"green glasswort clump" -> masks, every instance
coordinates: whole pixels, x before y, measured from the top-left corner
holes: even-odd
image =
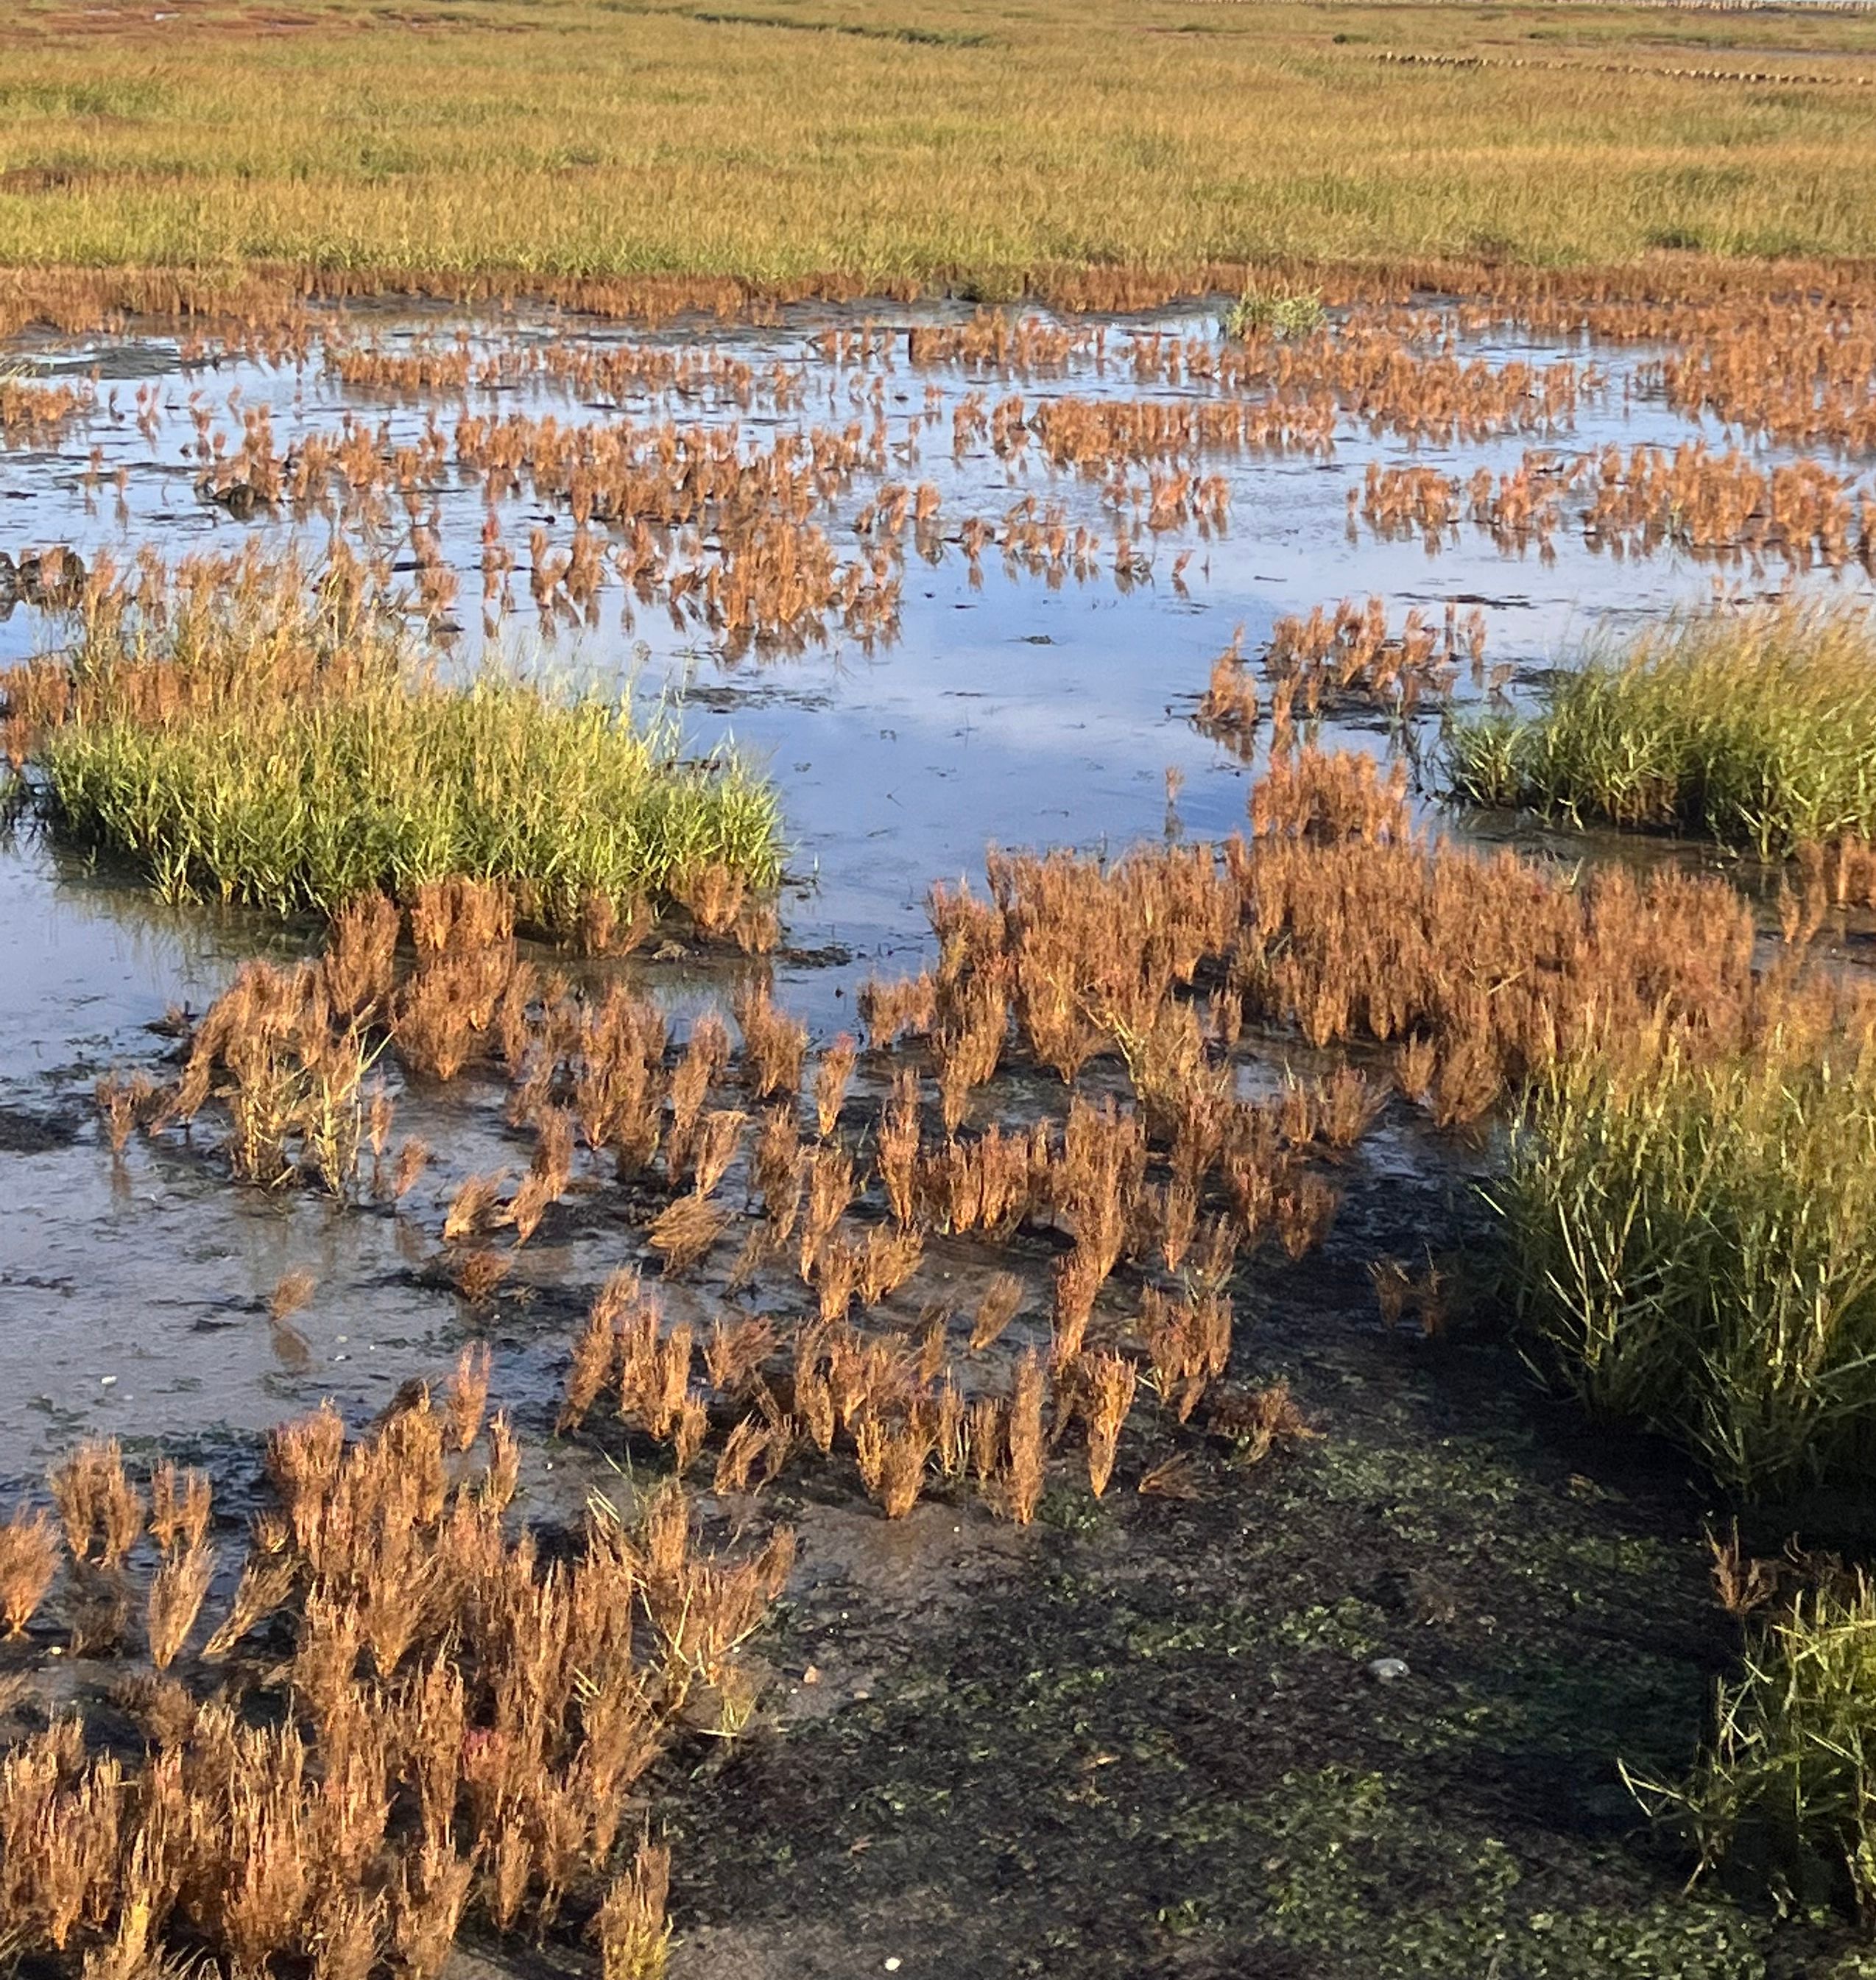
[[[1515,1303],[1542,1358],[1596,1413],[1665,1433],[1695,1454],[1725,1487],[1749,1494],[1782,1494],[1815,1483],[1854,1483],[1876,1450],[1876,1041],[1799,1002],[1781,1025],[1743,1051],[1716,1054],[1698,1038],[1607,1038],[1564,1061],[1535,1089],[1513,1138],[1511,1165],[1495,1199],[1505,1221]]]
[[[1280,340],[1299,339],[1322,328],[1328,321],[1327,312],[1318,294],[1265,291],[1248,288],[1220,318],[1220,331],[1225,337],[1240,342],[1260,334]]]
[[[1492,715],[1456,724],[1447,739],[1447,762],[1454,795],[1483,806],[1522,806],[1627,826],[1685,827],[1776,857],[1801,845],[1876,836],[1876,636],[1866,610],[1785,606],[1736,616],[1711,613],[1673,621],[1619,653],[1592,652],[1579,669],[1560,678],[1536,716]]]

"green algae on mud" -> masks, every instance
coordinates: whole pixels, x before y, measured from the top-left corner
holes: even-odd
[[[1610,1972],[1746,1980],[1764,1972],[1768,1922],[1712,1897],[1683,1898],[1676,1864],[1635,1841],[1642,1820],[1613,1775],[1610,1742],[1665,1758],[1682,1752],[1718,1645],[1692,1547],[1678,1549],[1672,1586],[1576,1559],[1575,1546],[1634,1513],[1529,1483],[1490,1536],[1443,1511],[1456,1457],[1413,1480],[1411,1442],[1372,1451],[1406,1475],[1396,1497],[1443,1529],[1413,1556],[1441,1592],[1410,1588],[1372,1503],[1324,1500],[1320,1474],[1336,1463],[1330,1443],[1380,1428],[1336,1411],[1326,1443],[1250,1473],[1219,1472],[1204,1503],[1116,1501],[1091,1533],[1041,1533],[1022,1560],[978,1569],[966,1608],[933,1624],[915,1604],[893,1605],[858,1576],[792,1603],[765,1648],[789,1669],[862,1665],[867,1677],[835,1713],[761,1733],[672,1798],[679,1911],[701,1974],[739,1945],[775,1945],[802,1975],[860,1973],[903,1947],[942,1945],[945,1972],[962,1976],[1056,1973],[1418,1976],[1446,1971],[1591,1976]],[[1351,1639],[1326,1637],[1315,1620],[1326,1584],[1362,1623]],[[846,1958],[816,1951],[815,1920],[850,1920]],[[1409,1676],[1382,1684],[1363,1672],[1380,1646],[1408,1659]],[[1660,1625],[1652,1643],[1632,1622],[1643,1592]],[[815,1515],[802,1511],[804,1557],[814,1560]],[[934,1530],[950,1522],[936,1505],[918,1517]],[[949,1543],[968,1577],[970,1544]]]
[[[1533,1390],[1510,1347],[1488,1330],[1414,1343],[1375,1327],[1354,1242],[1333,1239],[1323,1261],[1274,1277],[1238,1351],[1264,1377],[1286,1374],[1320,1439],[1246,1469],[1214,1443],[1187,1500],[1141,1497],[1131,1489],[1160,1454],[1151,1438],[1126,1461],[1118,1493],[1015,1537],[940,1502],[855,1540],[825,1487],[783,1491],[769,1510],[797,1524],[803,1570],[763,1646],[778,1674],[774,1719],[671,1792],[682,1976],[772,1971],[832,1980],[929,1948],[959,1979],[1051,1974],[1406,1980],[1460,1972],[1555,1980],[1735,1980],[1860,1972],[1841,1929],[1785,1926],[1712,1886],[1685,1891],[1685,1857],[1650,1826],[1617,1770],[1684,1768],[1732,1634],[1711,1599],[1701,1494],[1655,1447],[1602,1439]],[[1370,1192],[1356,1214],[1372,1240],[1427,1228],[1423,1194]],[[1406,1676],[1380,1682],[1366,1668],[1378,1656],[1404,1659]]]

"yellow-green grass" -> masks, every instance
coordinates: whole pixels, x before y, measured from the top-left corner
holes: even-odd
[[[1876,1917],[1876,1588],[1865,1575],[1834,1573],[1752,1628],[1740,1676],[1718,1686],[1715,1732],[1691,1780],[1674,1787],[1639,1783],[1643,1799],[1686,1829],[1700,1849],[1703,1868],[1725,1863],[1738,1879],[1759,1882],[1785,1906],[1802,1911],[1842,1892],[1867,1919]]]
[[[456,875],[513,882],[545,927],[571,930],[589,895],[628,905],[703,866],[725,865],[761,887],[778,878],[777,810],[772,792],[731,766],[679,765],[658,733],[639,730],[621,711],[596,702],[560,703],[524,683],[491,676],[466,690],[376,689],[330,702],[278,705],[149,726],[125,717],[73,723],[49,737],[42,756],[57,819],[71,836],[128,857],[168,895],[211,894],[285,912],[303,906],[327,910],[367,889],[406,899],[418,884]]]
[[[1601,1417],[1653,1429],[1685,1445],[1726,1487],[1746,1494],[1784,1497],[1816,1483],[1865,1489],[1876,1450],[1876,1045],[1860,1027],[1841,1033],[1818,1014],[1794,1005],[1785,1024],[1740,1054],[1717,1056],[1657,1039],[1612,1039],[1562,1064],[1531,1095],[1496,1201],[1504,1219],[1515,1301],[1539,1357]]]
[[[168,895],[217,897],[280,912],[326,910],[371,889],[405,899],[422,883],[459,875],[510,884],[528,920],[554,934],[576,932],[600,898],[629,922],[715,867],[760,890],[780,877],[779,809],[775,792],[730,756],[686,759],[669,719],[638,722],[627,707],[490,669],[463,686],[417,671],[395,632],[364,615],[299,603],[291,570],[273,594],[251,590],[229,604],[194,600],[158,628],[115,610],[94,613],[75,652],[70,696],[38,698],[63,712],[38,726],[32,753],[36,787],[55,825],[71,839],[128,860]]]
[[[1175,0],[735,0],[735,5],[639,4],[639,0],[430,0],[407,9],[345,0],[171,0],[168,8],[14,0],[0,92],[0,267],[272,267],[381,277],[721,275],[775,283],[839,277],[865,288],[951,282],[997,292],[1041,271],[1109,265],[1165,271],[1225,263],[1493,258],[1549,264],[1624,262],[1663,249],[1737,256],[1876,254],[1876,18],[1851,13],[1715,14],[1602,5],[1175,4]],[[1400,65],[1386,54],[1482,58],[1482,66]]]
[[[1468,802],[1489,806],[1520,806],[1622,826],[1688,828],[1774,857],[1808,844],[1876,837],[1876,630],[1865,607],[1781,606],[1744,613],[1710,613],[1668,622],[1621,652],[1595,652],[1558,679],[1537,716],[1490,716],[1458,723],[1448,738],[1448,756],[1455,793]]]

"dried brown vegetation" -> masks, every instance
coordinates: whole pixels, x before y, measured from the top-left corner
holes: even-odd
[[[1748,919],[1723,886],[1675,875],[1569,877],[1508,855],[1486,859],[1424,840],[1410,825],[1403,783],[1373,759],[1288,749],[1253,791],[1250,830],[1220,845],[1143,850],[1111,866],[1067,856],[991,855],[989,893],[934,892],[938,965],[908,988],[874,985],[865,1016],[890,1085],[875,1134],[848,1144],[838,1128],[863,1061],[850,1038],[830,1046],[803,1096],[803,1032],[756,988],[740,999],[741,1055],[720,1016],[706,1012],[677,1051],[656,1008],[619,985],[587,995],[520,965],[505,902],[469,889],[426,894],[412,917],[415,971],[386,982],[383,915],[360,912],[324,960],[294,972],[250,970],[198,1027],[171,1111],[227,1110],[241,1174],[314,1173],[347,1186],[358,1169],[358,1065],[377,1048],[360,1008],[388,1012],[393,1057],[436,1073],[437,1037],[460,1031],[462,1058],[511,1081],[510,1122],[533,1142],[518,1189],[486,1175],[455,1182],[440,1234],[469,1244],[452,1269],[468,1297],[493,1297],[514,1261],[485,1238],[506,1226],[519,1246],[590,1158],[607,1153],[642,1244],[670,1278],[694,1273],[728,1296],[754,1287],[762,1314],[672,1326],[636,1279],[608,1286],[573,1353],[562,1426],[578,1427],[609,1394],[629,1432],[668,1446],[680,1470],[706,1453],[726,1490],[758,1490],[802,1450],[843,1454],[888,1515],[908,1512],[932,1480],[977,1477],[998,1511],[1032,1514],[1051,1456],[1039,1420],[1085,1425],[1090,1483],[1106,1488],[1142,1374],[1177,1427],[1228,1374],[1234,1271],[1261,1247],[1293,1260],[1323,1242],[1337,1208],[1337,1171],[1381,1109],[1382,1087],[1347,1065],[1253,1101],[1237,1091],[1234,1059],[1247,1026],[1293,1027],[1313,1048],[1367,1040],[1396,1050],[1399,1085],[1447,1125],[1486,1113],[1601,1023],[1664,1025],[1696,1042],[1738,1041],[1761,1020]],[[910,1318],[928,1240],[1004,1245],[1020,1234],[1041,1254],[1006,1258],[955,1340],[941,1308]],[[1397,683],[1437,643],[1412,623],[1400,652],[1376,613],[1347,612],[1296,633],[1298,675],[1346,646],[1368,656],[1356,676]],[[1071,1084],[1053,1118],[965,1123],[996,1103],[1001,1068],[1045,1065]],[[339,1129],[294,1125],[308,1078],[336,1050],[344,1077],[311,1090],[351,1095]],[[428,982],[452,1021],[407,1030],[412,984]],[[76,1523],[110,1497],[108,1466],[68,1490]],[[1443,1311],[1433,1283],[1398,1293],[1431,1331]],[[1048,1317],[1048,1349],[1008,1331],[1025,1306]],[[732,1091],[766,1103],[753,1138],[742,1107],[718,1104]],[[733,1266],[712,1264],[720,1240],[740,1239]],[[747,1164],[746,1208],[724,1187]],[[928,1051],[891,1046],[909,1025]]]
[[[1266,666],[1277,684],[1283,710],[1313,716],[1353,704],[1369,704],[1409,714],[1423,700],[1443,698],[1456,674],[1462,644],[1476,669],[1482,664],[1485,634],[1483,616],[1475,608],[1462,628],[1449,610],[1442,633],[1427,625],[1417,607],[1409,610],[1398,632],[1390,630],[1385,600],[1373,596],[1360,608],[1346,600],[1331,613],[1318,606],[1307,618],[1280,617],[1274,626]]]
[[[1278,756],[1252,795],[1252,832],[1214,846],[1141,849],[1110,869],[1066,857],[993,857],[990,903],[947,897],[939,905],[946,996],[967,1006],[975,982],[1015,983],[1015,1024],[1027,1049],[1067,1075],[1098,1051],[1118,1054],[1150,1109],[1204,1096],[1204,1072],[1249,1022],[1294,1025],[1313,1046],[1363,1038],[1397,1046],[1439,1120],[1456,1123],[1485,1111],[1596,1022],[1639,1023],[1656,1018],[1716,1042],[1736,1038],[1761,1013],[1748,914],[1725,884],[1665,872],[1640,881],[1615,869],[1578,879],[1509,854],[1486,857],[1424,840],[1409,826],[1400,772],[1384,779],[1371,756],[1331,756],[1308,749]],[[1194,1122],[1188,1146],[1220,1145],[1222,1129]],[[1178,1013],[1196,1001],[1206,1015],[1196,1032]],[[1238,1192],[1247,1208],[1258,1200],[1248,1174]],[[1242,1105],[1226,1105],[1218,1120],[1243,1122]],[[1366,1111],[1351,1088],[1338,1106]]]
[[[1551,450],[1528,452],[1517,468],[1497,475],[1481,467],[1466,482],[1430,468],[1368,468],[1363,490],[1349,502],[1383,537],[1419,531],[1436,550],[1467,516],[1502,550],[1520,553],[1534,543],[1549,561],[1557,532],[1569,520],[1589,550],[1622,557],[1646,556],[1668,546],[1701,560],[1757,568],[1773,557],[1795,569],[1871,563],[1876,553],[1876,497],[1850,476],[1814,460],[1766,463],[1735,447],[1718,453],[1698,439],[1668,450],[1645,444],[1570,456]]]
[[[652,1497],[636,1527],[596,1500],[576,1552],[553,1561],[504,1523],[514,1484],[513,1440],[500,1416],[483,1427],[486,1363],[466,1358],[440,1410],[424,1395],[357,1440],[329,1410],[277,1430],[267,1458],[279,1510],[265,1516],[230,1613],[196,1659],[186,1649],[210,1583],[207,1493],[195,1480],[159,1470],[150,1493],[161,1520],[148,1595],[150,1674],[129,1673],[117,1690],[148,1730],[140,1756],[105,1744],[78,1713],[62,1713],[0,1757],[0,1893],[14,1950],[125,1974],[203,1956],[251,1973],[291,1960],[327,1976],[436,1975],[472,1910],[498,1932],[588,1924],[608,1975],[646,1977],[662,1969],[668,1853],[623,1835],[623,1799],[670,1739],[713,1697],[745,1698],[735,1655],[789,1570],[789,1534],[732,1563],[696,1550],[689,1506],[674,1485]],[[111,1449],[88,1448],[55,1476],[75,1553],[91,1546],[102,1507],[136,1496]],[[49,1578],[53,1544],[43,1515],[0,1530],[0,1598],[10,1628],[23,1628]],[[264,1624],[274,1641],[233,1693],[212,1692],[201,1656],[223,1656]]]
[[[94,402],[94,394],[88,386],[61,382],[38,382],[15,375],[0,375],[0,443],[10,446],[42,445]]]
[[[21,1637],[48,1590],[58,1570],[58,1550],[50,1521],[43,1510],[30,1513],[18,1510],[0,1530],[0,1621],[10,1637]]]
[[[1208,685],[1199,703],[1194,720],[1205,733],[1227,742],[1234,752],[1247,759],[1254,753],[1260,705],[1257,688],[1248,669],[1242,647],[1243,627],[1239,627],[1229,646],[1214,661]]]

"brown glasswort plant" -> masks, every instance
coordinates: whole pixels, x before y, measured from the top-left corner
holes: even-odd
[[[909,1513],[931,1479],[976,1472],[996,1510],[1031,1517],[1050,1460],[1044,1420],[1087,1421],[1091,1483],[1105,1487],[1141,1374],[1179,1425],[1229,1370],[1234,1272],[1260,1247],[1297,1258],[1325,1240],[1337,1207],[1336,1171],[1383,1105],[1380,1085],[1346,1066],[1255,1101],[1237,1091],[1233,1060],[1247,1026],[1293,1027],[1313,1048],[1372,1039],[1397,1050],[1400,1085],[1447,1124],[1476,1118],[1545,1068],[1600,1013],[1668,1023],[1692,1037],[1737,1037],[1755,1021],[1749,929],[1723,889],[1680,878],[1570,879],[1529,862],[1455,852],[1413,830],[1403,785],[1372,759],[1289,748],[1252,792],[1250,830],[1215,846],[1169,845],[1106,866],[1064,855],[992,855],[988,896],[935,891],[937,966],[907,986],[868,988],[865,1077],[888,1081],[876,1134],[849,1140],[838,1131],[864,1062],[851,1038],[828,1048],[807,1096],[818,1140],[803,1144],[804,1032],[758,985],[739,998],[740,1056],[720,1015],[706,1011],[675,1051],[659,1011],[619,983],[583,992],[520,960],[510,899],[465,883],[422,889],[408,913],[413,966],[390,946],[388,913],[361,903],[300,972],[250,969],[197,1027],[178,1085],[150,1124],[225,1112],[237,1173],[359,1188],[364,1142],[374,1171],[389,1129],[359,1070],[377,1057],[407,1080],[480,1070],[510,1081],[509,1123],[532,1141],[518,1187],[490,1174],[453,1180],[441,1227],[457,1284],[472,1301],[495,1297],[529,1237],[569,1187],[623,1188],[642,1241],[666,1272],[769,1297],[785,1255],[806,1292],[807,1314],[772,1305],[765,1329],[668,1324],[642,1290],[603,1293],[572,1357],[562,1424],[576,1427],[609,1392],[629,1433],[665,1443],[682,1469],[708,1451],[727,1489],[759,1489],[801,1450],[845,1456],[888,1515]],[[1056,1247],[1040,1271],[992,1274],[957,1368],[945,1326],[909,1317],[930,1241],[1004,1244],[1025,1231]],[[1299,670],[1414,666],[1427,638],[1350,613],[1290,634]],[[1048,1066],[1068,1083],[1060,1110],[1017,1124],[989,1118],[1008,1065]],[[1026,1304],[1051,1317],[1048,1354],[1003,1337]],[[730,1087],[765,1105],[758,1133],[725,1098]],[[393,1164],[391,1194],[410,1197],[416,1156]],[[109,1488],[74,1478],[72,1518]],[[740,1249],[725,1272],[712,1256],[742,1223]]]
[[[865,998],[869,1052],[844,1035],[828,1047],[803,1095],[805,1033],[755,977],[736,1000],[740,1053],[721,1014],[706,1009],[677,1047],[658,1008],[617,980],[582,988],[521,958],[512,894],[460,880],[421,886],[405,912],[360,900],[336,922],[324,955],[294,971],[250,968],[194,1028],[174,1090],[158,1094],[148,1132],[223,1116],[237,1174],[388,1197],[410,1228],[430,1220],[448,1248],[433,1267],[475,1306],[506,1298],[527,1243],[568,1191],[614,1191],[638,1242],[671,1281],[694,1275],[703,1316],[673,1326],[635,1277],[603,1288],[571,1355],[560,1427],[576,1430],[609,1395],[625,1434],[664,1444],[680,1472],[706,1455],[728,1490],[759,1490],[805,1449],[842,1457],[890,1517],[908,1513],[932,1480],[978,1477],[994,1510],[1031,1517],[1062,1424],[1087,1421],[1091,1483],[1105,1487],[1141,1373],[1179,1425],[1227,1370],[1237,1263],[1263,1247],[1297,1258],[1324,1240],[1339,1198],[1335,1172],[1383,1105],[1379,1085],[1346,1067],[1253,1101],[1235,1092],[1233,1054],[1247,1021],[1275,1018],[1334,875],[1378,862],[1414,877],[1449,859],[1408,830],[1403,792],[1372,764],[1301,750],[1281,759],[1253,796],[1256,832],[1217,848],[1174,846],[1105,867],[1064,856],[992,855],[990,897],[935,890],[936,968],[902,988],[874,985]],[[439,1211],[416,1189],[429,1152],[412,1141],[386,1164],[394,1096],[410,1083],[463,1076],[507,1083],[505,1121],[526,1165],[448,1178]],[[1029,1251],[998,1258],[968,1326],[954,1335],[918,1288],[933,1241]],[[1004,1068],[1040,1064],[1067,1081],[1061,1105],[1018,1121],[996,1119]],[[840,1133],[860,1080],[885,1084],[874,1134]],[[1294,928],[1279,944],[1267,926],[1273,889],[1289,887]],[[707,1304],[753,1291],[765,1307],[761,1321]],[[1024,1308],[1049,1317],[1046,1357],[1031,1328],[1005,1339]],[[188,1583],[179,1565],[164,1583],[165,1616],[180,1616]],[[286,1281],[276,1294],[279,1328],[306,1288]],[[74,1505],[103,1488],[74,1479]],[[1363,924],[1385,931],[1399,904]]]
[[[623,1801],[665,1746],[719,1698],[742,1723],[749,1693],[736,1655],[790,1569],[789,1535],[732,1562],[696,1550],[689,1506],[674,1485],[652,1495],[636,1526],[596,1499],[575,1551],[547,1561],[531,1534],[506,1529],[517,1455],[504,1417],[484,1420],[486,1360],[467,1356],[438,1410],[424,1394],[357,1440],[329,1409],[277,1430],[267,1453],[277,1509],[263,1515],[231,1610],[194,1659],[187,1649],[211,1576],[206,1489],[196,1477],[160,1468],[150,1487],[157,1557],[148,1589],[149,1673],[128,1674],[115,1693],[145,1729],[141,1755],[98,1740],[81,1715],[64,1712],[0,1756],[0,1892],[11,1944],[28,1955],[83,1957],[88,1972],[129,1976],[193,1955],[257,1974],[281,1960],[337,1980],[393,1973],[435,1978],[471,1912],[500,1933],[569,1915],[597,1938],[606,1974],[645,1980],[663,1970],[669,1856],[661,1844],[621,1837]],[[135,1494],[109,1447],[89,1447],[54,1476],[75,1549],[93,1546],[98,1523]],[[43,1596],[56,1550],[43,1514],[0,1529],[0,1614],[17,1633]],[[234,1692],[210,1683],[212,1666],[264,1623],[276,1640]]]
[[[43,1509],[29,1514],[20,1509],[0,1529],[0,1622],[9,1637],[21,1638],[50,1588],[58,1569],[59,1551],[51,1524]]]

